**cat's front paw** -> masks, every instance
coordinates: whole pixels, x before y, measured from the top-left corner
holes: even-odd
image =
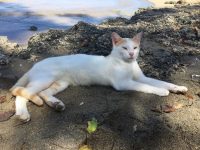
[[[61,101],[59,102],[54,102],[53,105],[55,106],[52,106],[56,109],[54,110],[60,111],[64,111],[65,110],[65,106],[63,102]]]
[[[187,87],[183,86],[173,86],[170,90],[171,92],[176,93],[186,93],[188,91]]]
[[[65,105],[62,101],[55,98],[54,97],[54,102],[51,98],[51,102],[50,100],[45,102],[48,103],[46,104],[58,111],[64,111],[65,109]]]
[[[160,96],[168,96],[169,95],[169,91],[165,89],[161,89],[157,90],[156,94]]]

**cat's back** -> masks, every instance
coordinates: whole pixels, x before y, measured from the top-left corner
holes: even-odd
[[[82,54],[78,54],[74,55],[62,56],[61,59],[63,59],[64,62],[77,64],[81,63],[82,64],[88,63],[92,63],[96,62],[105,61],[105,57],[103,56],[92,55]]]
[[[63,68],[70,67],[87,66],[93,64],[97,64],[105,62],[105,57],[103,56],[92,55],[80,54],[74,54],[76,55],[72,55],[60,56],[47,58],[37,63],[33,66],[33,69],[42,69],[42,68],[46,69],[50,69]]]
[[[70,84],[77,85],[89,85],[95,83],[97,83],[107,85],[108,83],[107,78],[105,79],[103,78],[105,74],[105,70],[109,70],[107,66],[108,62],[106,58],[107,57],[101,56],[91,55],[81,54],[78,54],[74,55],[69,55],[65,56],[53,57],[45,59],[44,60],[39,62],[35,65],[33,67],[29,72],[29,74],[31,77],[31,79],[38,79],[42,77],[47,77],[57,78],[68,81]]]
[[[70,55],[55,57],[50,58],[46,60],[46,63],[60,63],[60,64],[64,63],[66,66],[66,63],[70,63],[71,65],[76,64],[82,63],[81,64],[85,63],[89,63],[101,61],[104,61],[105,57],[103,56],[92,55],[82,54],[73,54],[75,55]]]

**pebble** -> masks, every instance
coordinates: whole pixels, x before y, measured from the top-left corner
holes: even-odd
[[[39,29],[35,26],[30,26],[29,30],[32,31],[37,31]]]

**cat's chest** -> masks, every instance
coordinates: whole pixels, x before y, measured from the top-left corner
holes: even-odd
[[[113,74],[115,75],[112,75],[118,78],[122,78],[120,79],[125,78],[127,79],[128,78],[132,78],[133,73],[133,69],[131,64],[117,64],[119,65],[115,65],[115,67],[113,69]]]

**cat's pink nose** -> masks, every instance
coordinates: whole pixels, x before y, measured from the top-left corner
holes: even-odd
[[[129,53],[129,54],[132,58],[134,55],[134,53]]]

